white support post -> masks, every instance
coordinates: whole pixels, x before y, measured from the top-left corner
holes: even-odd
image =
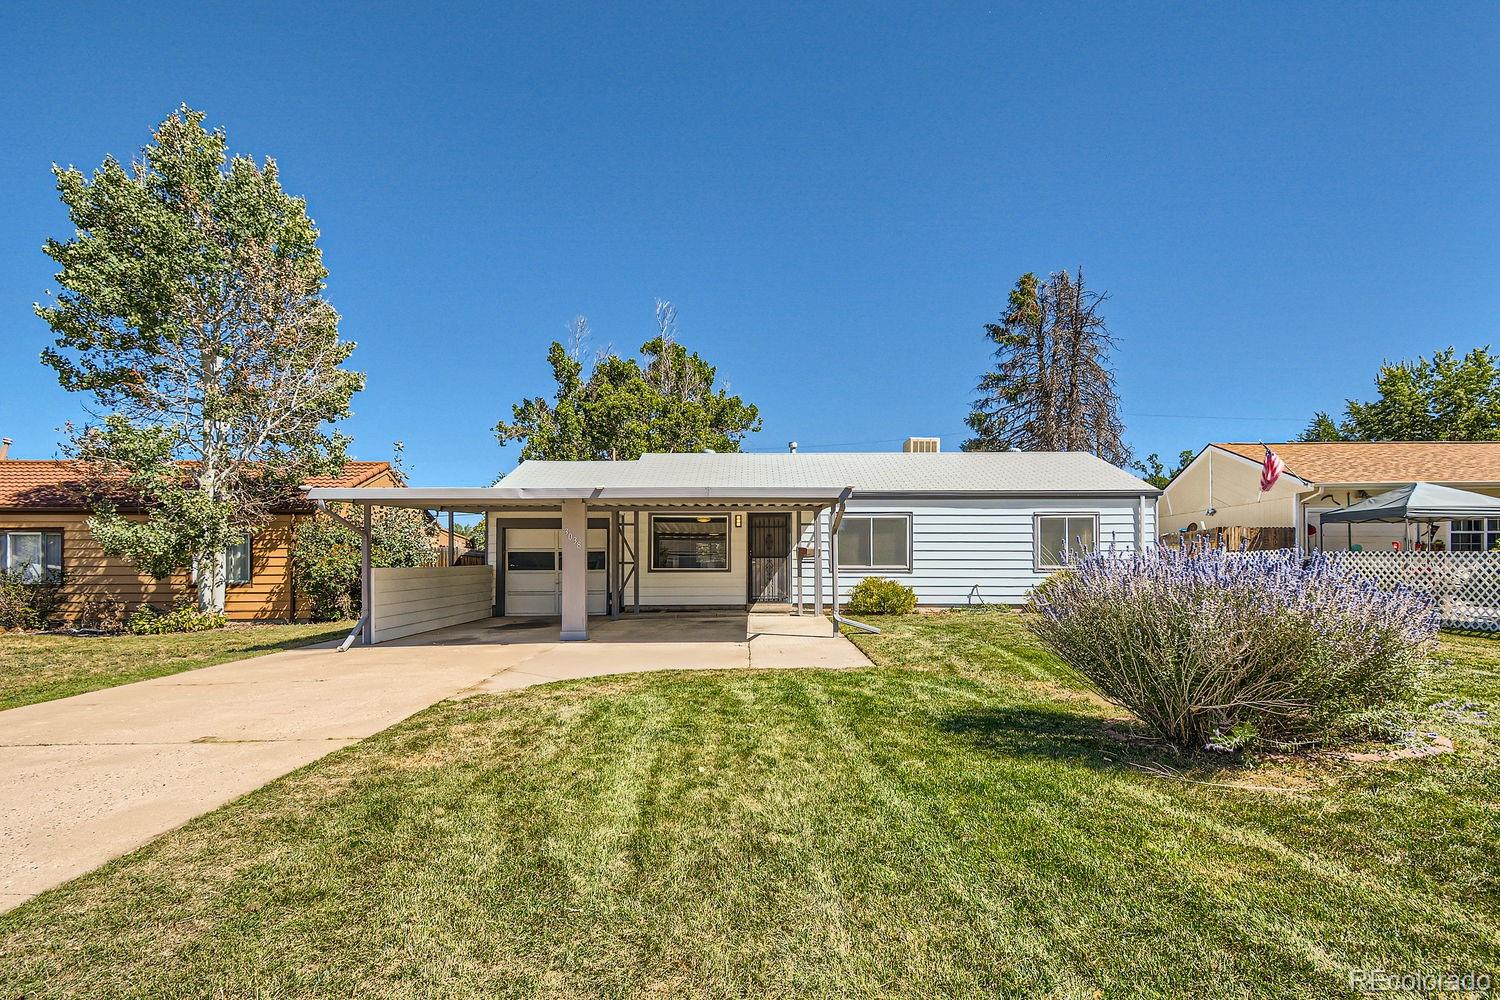
[[[634,510],[632,514],[632,539],[633,555],[632,578],[632,613],[639,616],[641,610],[641,600],[640,596],[641,578],[643,567],[643,560],[640,537],[640,524],[641,510]]]
[[[1135,549],[1137,554],[1145,552],[1146,538],[1145,527],[1147,502],[1145,495],[1140,495],[1138,499],[1135,522]]]
[[[823,576],[825,555],[823,544],[823,536],[822,509],[815,512],[814,531],[815,564],[814,583],[814,604],[815,614],[820,617],[825,614],[824,601],[824,581]]]
[[[1305,515],[1302,495],[1299,491],[1293,495],[1294,533],[1294,548],[1300,554],[1306,554],[1306,530]]]
[[[374,603],[371,555],[372,535],[372,523],[371,504],[362,504],[363,518],[361,541],[361,599],[363,622],[362,645],[373,645],[373,625]]]
[[[795,530],[792,543],[793,587],[794,606],[793,614],[799,616],[803,614],[803,561],[801,555],[801,542],[803,525],[802,518],[802,510],[798,509],[795,513]]]
[[[582,499],[570,499],[562,501],[561,538],[562,578],[561,631],[560,638],[564,641],[579,641],[588,639],[587,606],[587,507]]]
[[[832,635],[837,638],[840,634],[839,617],[838,613],[840,605],[838,558],[838,547],[837,532],[830,524],[830,533],[829,558],[831,577],[832,591],[831,595],[832,611]]]

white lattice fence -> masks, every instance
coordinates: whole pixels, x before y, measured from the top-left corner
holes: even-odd
[[[1370,551],[1337,553],[1335,558],[1352,572],[1371,578],[1385,588],[1401,584],[1430,595],[1438,602],[1441,622],[1446,627],[1500,632],[1500,551],[1478,552],[1454,552]]]

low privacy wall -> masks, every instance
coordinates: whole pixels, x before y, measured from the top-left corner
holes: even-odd
[[[493,614],[495,573],[492,566],[469,566],[373,569],[372,640],[377,643],[449,626],[484,619]]]

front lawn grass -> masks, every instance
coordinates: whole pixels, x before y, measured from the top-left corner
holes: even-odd
[[[1119,715],[1028,639],[1012,614],[962,613],[880,620],[886,634],[859,640],[879,665],[869,669],[666,673],[598,678],[443,704],[324,759],[0,918],[0,997],[844,997],[848,996],[1275,997],[1350,996],[1350,970],[1500,972],[1500,747],[1483,712],[1500,710],[1500,646],[1483,639],[1444,638],[1454,664],[1431,688],[1457,752],[1438,758],[1362,767],[1315,761],[1253,769],[1202,769],[1110,737],[1106,722]]]
[[[81,636],[42,634],[0,633],[0,710],[61,698],[105,688],[342,637],[349,629],[349,624],[305,623],[291,624],[233,624],[221,629],[190,633],[145,636],[127,635]]]

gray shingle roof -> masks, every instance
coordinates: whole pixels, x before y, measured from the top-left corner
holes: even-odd
[[[1090,454],[1067,452],[935,453],[896,453],[648,454],[635,461],[609,462],[525,461],[497,484],[504,487],[754,488],[854,486],[856,493],[1156,493],[1154,487]]]

